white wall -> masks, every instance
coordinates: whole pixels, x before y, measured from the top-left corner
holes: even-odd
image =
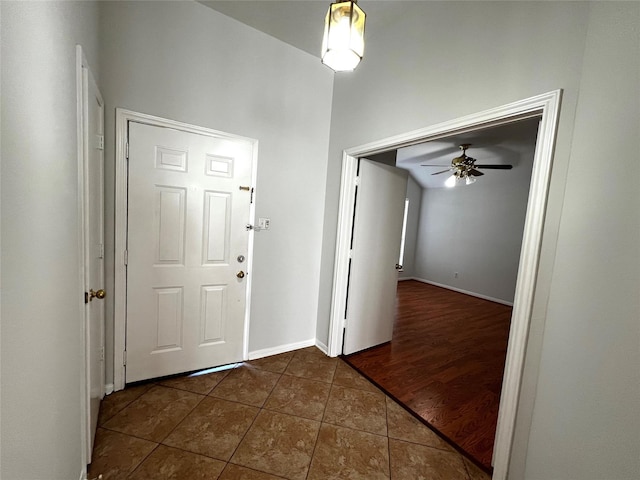
[[[106,222],[107,271],[113,260],[114,180],[114,110],[119,107],[259,139],[256,216],[271,218],[271,230],[255,233],[253,292],[251,303],[250,352],[314,339],[318,297],[321,243],[333,74],[316,58],[195,2],[101,2],[101,45],[103,49],[103,94],[106,104]],[[113,337],[112,323],[107,322],[107,336],[110,347]],[[107,320],[113,315],[112,305],[108,305]],[[113,288],[113,278],[110,274],[107,288]]]
[[[549,480],[636,479],[640,447],[638,359],[639,337],[638,198],[636,176],[623,173],[636,170],[638,143],[638,3],[533,2],[406,2],[402,14],[383,31],[369,31],[364,61],[353,74],[336,76],[332,114],[318,326],[318,338],[327,339],[338,203],[342,150],[560,88],[564,91],[548,201],[522,397],[520,401],[510,478]]]
[[[75,45],[81,43],[98,79],[97,5],[90,2],[4,2],[0,4],[1,19],[2,143],[1,199],[2,245],[2,336],[1,355],[2,401],[1,422],[2,449],[0,477],[7,480],[60,479],[78,479],[82,469],[81,441],[82,291],[79,268],[79,233],[76,116]]]
[[[535,135],[528,145],[520,145],[519,152],[512,151],[507,159],[498,163],[514,163],[513,170],[489,170],[472,185],[453,188],[428,188],[423,191],[414,270],[414,277],[509,303],[513,303],[521,247],[535,144]]]
[[[637,479],[640,475],[640,194],[636,175],[640,140],[640,3],[616,4],[597,3],[592,6],[580,86],[580,100],[576,113],[572,152],[546,321],[525,478],[530,479]]]

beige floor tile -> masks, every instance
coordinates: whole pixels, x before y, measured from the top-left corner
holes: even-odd
[[[330,384],[287,375],[283,375],[266,402],[264,408],[319,421],[322,420],[323,415],[329,394],[330,388]]]
[[[100,475],[103,475],[103,480],[120,480],[126,477],[132,471],[156,448],[157,444],[152,442],[133,437],[120,433],[98,428],[96,434],[92,459],[92,462],[88,470],[88,478],[96,478]]]
[[[217,480],[224,467],[226,463],[213,459],[181,450],[159,445],[128,478],[128,480]]]
[[[470,480],[491,480],[491,476],[483,471],[469,460],[463,457],[464,462],[468,472]]]
[[[162,443],[174,447],[223,460],[228,461],[259,412],[259,408],[215,398],[207,397],[190,413]]]
[[[454,480],[465,480],[469,479],[462,457],[456,452],[449,452],[421,445],[389,439],[389,447],[392,478],[405,479]]]
[[[288,365],[294,354],[293,351],[281,354],[262,358],[245,362],[245,364],[258,369],[270,371],[276,373],[283,373]]]
[[[341,386],[369,391],[379,392],[380,391],[377,387],[358,372],[343,361],[339,360],[337,366],[333,380],[333,384]]]
[[[152,441],[159,442],[169,434],[204,397],[197,394],[161,386],[154,386],[104,424],[105,428],[125,433]]]
[[[434,432],[414,417],[402,407],[389,397],[386,397],[387,407],[387,418],[388,436],[392,438],[420,444],[449,451],[453,451],[451,446]]]
[[[332,382],[335,370],[338,362],[338,358],[332,358],[325,355],[318,349],[313,347],[296,351],[284,373],[291,375],[329,383]]]
[[[388,447],[388,441],[386,437],[331,425],[323,424],[320,431],[312,462],[307,480],[386,480],[390,478]],[[414,477],[395,477],[401,480],[414,480]]]
[[[217,385],[208,395],[242,403],[258,407],[262,406],[271,392],[281,375],[279,374],[246,366],[241,366],[231,371],[228,376]]]
[[[380,392],[371,392],[332,385],[323,421],[332,424],[362,430],[381,435],[387,435],[385,395]]]
[[[114,392],[109,395],[105,396],[101,402],[99,412],[98,425],[102,425],[114,416],[124,408],[151,388],[154,384],[146,384],[133,387],[128,387],[117,392]]]
[[[228,375],[231,369],[226,370],[204,374],[195,374],[187,376],[176,377],[159,382],[160,385],[179,389],[205,395],[209,393],[214,387]]]
[[[243,467],[229,463],[218,480],[281,480],[283,477],[276,476]]]
[[[277,475],[293,480],[305,480],[320,425],[319,422],[283,414],[266,410],[262,410],[258,416],[233,456],[230,462],[260,471]]]

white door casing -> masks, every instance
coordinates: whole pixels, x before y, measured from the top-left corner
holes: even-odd
[[[242,361],[244,354],[247,259],[249,255],[249,232],[253,150],[253,143],[245,140],[224,138],[129,122],[129,160],[126,373],[126,381],[131,382]]]
[[[392,340],[397,282],[398,278],[396,266],[399,257],[408,172],[398,168],[360,158],[353,232],[352,250],[343,354],[349,354],[387,342]]]
[[[562,90],[556,90],[488,110],[374,142],[344,150],[343,157],[338,225],[328,346],[330,356],[339,355],[342,351],[344,333],[343,322],[346,303],[350,242],[353,219],[357,158],[379,153],[445,137],[535,117],[541,117],[537,140],[519,266],[500,403],[496,437],[494,445],[494,480],[507,480],[509,465],[513,452],[515,425],[523,376],[523,370],[538,271],[547,198],[559,118]]]
[[[81,215],[82,223],[83,284],[85,294],[84,317],[85,369],[85,439],[86,463],[90,463],[97,424],[100,402],[104,395],[104,300],[91,296],[90,292],[104,289],[104,191],[103,182],[104,154],[104,104],[94,78],[82,54],[82,50],[78,46],[78,60],[80,64],[81,96],[79,109],[80,123],[80,168],[82,199]]]

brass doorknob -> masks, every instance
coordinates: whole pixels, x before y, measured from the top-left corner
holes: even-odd
[[[245,273],[242,271],[240,271],[236,274],[237,278],[241,279],[245,277]]]
[[[95,291],[92,289],[90,289],[89,296],[89,301],[90,301],[94,298],[103,299],[107,296],[105,290],[101,289]]]

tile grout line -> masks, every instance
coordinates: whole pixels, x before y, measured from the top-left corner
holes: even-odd
[[[318,444],[321,430],[324,423],[324,419],[326,414],[326,411],[329,401],[333,387],[333,383],[335,379],[335,374],[337,370],[337,361],[336,363],[336,367],[333,372],[331,380],[329,384],[329,392],[326,399],[323,411],[322,416],[319,423],[320,423],[316,437],[310,460],[309,465],[305,479],[308,479],[311,471],[311,467],[315,454]]]
[[[390,443],[389,428],[389,418],[388,399],[387,401],[388,397],[389,396],[385,395],[384,403],[385,407],[385,416],[387,431],[387,447],[389,462],[389,479],[392,480],[391,455]]]

